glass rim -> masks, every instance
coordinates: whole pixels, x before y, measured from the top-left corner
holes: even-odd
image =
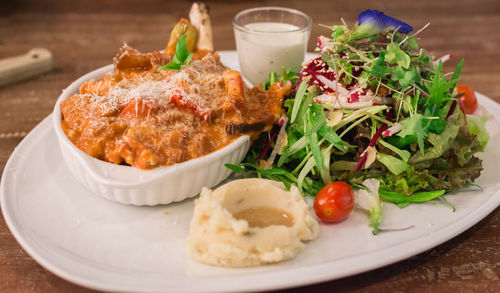
[[[247,9],[239,12],[234,16],[232,21],[234,28],[249,33],[259,33],[268,34],[285,33],[300,32],[309,30],[312,26],[312,19],[308,15],[301,11],[296,9],[283,7],[271,6],[264,7],[259,7]],[[283,11],[287,12],[291,14],[296,14],[301,16],[306,19],[306,25],[300,27],[296,29],[283,31],[266,31],[255,29],[250,29],[243,26],[239,24],[237,19],[244,14],[257,11],[271,11],[269,10]]]

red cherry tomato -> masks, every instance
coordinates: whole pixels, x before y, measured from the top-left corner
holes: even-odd
[[[346,183],[342,181],[337,181],[328,184],[319,191],[314,200],[314,210],[317,217],[324,222],[336,222],[344,220],[351,212],[354,206],[354,193],[351,187]]]
[[[463,94],[462,96],[458,98],[458,102],[461,109],[465,114],[472,114],[477,108],[477,99],[475,95],[474,91],[471,87],[463,85],[458,85],[455,87],[455,91],[459,94]]]

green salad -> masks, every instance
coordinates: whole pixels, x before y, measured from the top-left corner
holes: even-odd
[[[361,13],[355,26],[337,25],[331,27],[331,36],[318,38],[319,56],[305,63],[301,71],[296,73],[284,70],[281,75],[272,73],[264,88],[279,80],[294,83],[294,92],[284,103],[285,112],[272,131],[263,135],[255,142],[245,160],[239,165],[228,165],[233,171],[283,182],[287,186],[296,184],[303,194],[315,196],[327,183],[343,180],[353,187],[368,191],[364,195],[372,197],[364,207],[370,214],[374,233],[378,232],[381,219],[380,201],[392,202],[403,208],[411,203],[424,202],[438,198],[446,202],[444,194],[473,184],[474,179],[480,176],[483,162],[474,154],[484,150],[489,138],[483,119],[467,113],[458,101],[461,95],[455,90],[463,64],[463,59],[452,73],[443,72],[443,63],[447,58],[436,59],[427,51],[418,46],[417,37],[427,26],[416,32],[407,24],[373,9]]]

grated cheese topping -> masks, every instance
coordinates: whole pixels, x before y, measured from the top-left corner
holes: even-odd
[[[130,60],[122,64],[123,69],[115,68],[114,72],[98,80],[91,80],[82,85],[79,92],[61,103],[61,111],[63,115],[62,128],[73,143],[84,152],[96,158],[118,164],[123,163],[142,169],[148,169],[160,166],[167,166],[207,154],[226,145],[235,138],[226,132],[227,124],[240,124],[267,119],[271,110],[266,111],[266,106],[272,106],[277,99],[268,99],[264,92],[246,91],[248,104],[242,110],[235,106],[237,98],[228,93],[225,73],[228,69],[219,60],[215,54],[208,54],[200,60],[194,60],[187,66],[175,71],[157,71],[155,67],[146,70],[136,69],[135,64],[143,61],[142,55],[137,60],[137,52],[127,56]]]
[[[200,95],[200,86],[192,80],[189,74],[185,71],[180,71],[176,72],[170,72],[170,74],[157,74],[157,79],[151,79],[151,75],[147,76],[142,76],[133,80],[125,79],[108,88],[108,93],[102,96],[101,85],[97,85],[91,93],[83,94],[81,96],[88,98],[92,109],[102,113],[110,113],[135,101],[137,115],[138,100],[151,106],[161,106],[165,107],[176,106],[183,106],[193,110],[205,119],[212,109]]]

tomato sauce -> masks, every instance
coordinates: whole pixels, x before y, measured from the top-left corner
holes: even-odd
[[[115,70],[101,79],[88,81],[80,88],[80,92],[61,103],[62,120],[61,125],[68,138],[80,149],[91,156],[111,163],[128,165],[142,169],[149,169],[161,166],[167,166],[203,156],[227,145],[241,135],[246,134],[254,138],[261,132],[269,130],[280,115],[284,95],[290,93],[290,85],[276,83],[267,92],[256,88],[250,89],[245,86],[239,73],[228,69],[221,63],[217,54],[208,52],[197,54],[191,63],[179,70],[158,71],[158,67],[169,62],[170,56],[157,52],[144,54],[125,45],[115,59]],[[262,125],[257,129],[250,127],[250,131],[234,133],[234,125]]]

